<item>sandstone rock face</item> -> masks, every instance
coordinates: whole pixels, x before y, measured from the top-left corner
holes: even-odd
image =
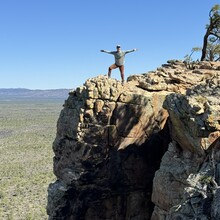
[[[199,84],[187,90],[185,95],[174,93],[168,96],[164,103],[164,107],[169,111],[169,124],[172,141],[169,145],[168,151],[164,155],[159,169],[155,174],[152,198],[153,203],[156,205],[151,220],[174,219],[220,219],[219,211],[217,211],[218,207],[216,197],[218,197],[219,185],[219,177],[215,174],[219,173],[219,164],[220,160],[219,156],[220,142],[220,86],[220,74],[217,70],[211,77],[206,78]]]
[[[151,219],[155,220],[170,219],[211,219],[220,219],[219,206],[220,192],[219,188],[220,178],[219,152],[220,122],[220,84],[219,63],[213,62],[202,62],[194,64],[192,71],[183,62],[173,60],[154,71],[146,74],[129,76],[127,83],[123,86],[116,80],[101,76],[87,80],[83,86],[71,91],[58,120],[57,127],[57,135],[53,145],[54,155],[54,173],[58,179],[48,187],[48,204],[47,208],[49,219],[96,220],[112,219],[123,220],[127,219],[138,220]]]

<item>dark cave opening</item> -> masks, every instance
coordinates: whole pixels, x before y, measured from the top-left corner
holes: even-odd
[[[140,208],[139,217],[140,220],[145,219],[150,219],[155,205],[151,201],[152,189],[153,185],[153,181],[155,173],[160,167],[161,160],[166,151],[171,140],[168,123],[168,120],[163,129],[157,133],[153,134],[147,141],[140,146],[134,145],[129,146],[125,149],[120,151],[118,155],[120,158],[120,167],[121,173],[119,182],[121,182],[121,179],[125,179],[122,184],[117,184],[117,187],[122,188],[131,192],[140,191],[146,196],[139,199],[144,201],[135,201],[139,204],[143,204],[143,207],[138,207]],[[130,210],[131,214],[133,212]]]

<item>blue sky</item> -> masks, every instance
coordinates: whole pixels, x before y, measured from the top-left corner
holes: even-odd
[[[0,88],[21,88],[38,89],[75,88],[83,84],[86,79],[102,74],[106,74],[108,68],[114,61],[114,56],[100,52],[101,49],[114,50],[116,45],[120,44],[123,50],[138,48],[138,51],[126,55],[125,72],[126,77],[132,74],[139,74],[154,70],[170,59],[184,59],[185,55],[190,53],[192,47],[201,46],[205,32],[205,26],[209,21],[208,13],[212,6],[220,3],[216,0],[127,0],[114,0],[108,1],[98,0],[0,0]],[[120,79],[118,70],[113,70],[112,77]]]

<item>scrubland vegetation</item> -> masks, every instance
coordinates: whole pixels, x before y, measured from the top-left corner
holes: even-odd
[[[53,160],[52,143],[56,134],[56,123],[64,100],[59,100],[24,100],[4,101],[0,100],[0,219],[7,220],[40,220],[47,219],[46,209],[47,199],[47,186],[56,179],[53,174]]]

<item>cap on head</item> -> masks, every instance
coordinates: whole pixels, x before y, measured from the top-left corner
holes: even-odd
[[[117,45],[116,48],[121,48],[121,46],[119,45]]]

